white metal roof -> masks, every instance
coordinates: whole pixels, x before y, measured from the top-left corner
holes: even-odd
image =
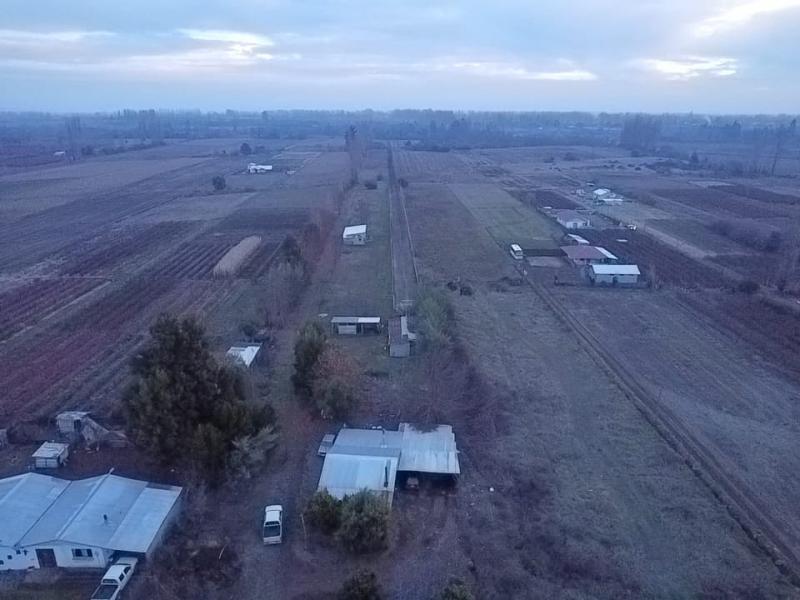
[[[68,486],[70,482],[58,478],[36,473],[27,473],[21,475],[0,479],[0,546],[11,547],[18,544],[21,539],[25,534]]]
[[[342,498],[346,495],[353,495],[364,489],[381,493],[386,492],[390,499],[394,489],[398,462],[397,456],[354,455],[338,453],[329,451],[325,458],[317,490],[327,489],[330,494],[337,498]]]
[[[226,355],[248,367],[252,364],[261,348],[261,344],[250,344],[252,345],[238,346],[232,346],[226,353]]]
[[[618,258],[612,253],[603,247],[597,246],[598,247],[594,247],[607,258],[611,260],[617,260]]]
[[[92,478],[65,483],[65,487],[44,511],[20,541],[20,547],[59,541],[126,552],[146,552],[149,548],[170,511],[179,498],[182,488],[176,486],[160,485],[109,474]]]
[[[381,317],[331,317],[331,324],[380,324],[381,320]]]
[[[345,227],[343,233],[343,238],[353,235],[366,234],[367,228],[367,224],[358,225],[350,226]]]
[[[606,265],[596,264],[591,266],[591,268],[595,274],[614,275],[640,275],[640,271],[637,265]]]
[[[569,237],[575,241],[576,243],[584,245],[588,245],[589,244],[588,240],[587,240],[581,236],[574,234],[568,234],[568,238]]]
[[[607,195],[611,193],[611,190],[604,188],[597,188],[599,189],[595,189],[592,193],[596,196],[603,196]]]
[[[454,434],[450,425],[440,425],[429,431],[421,431],[407,423],[401,423],[402,443],[398,470],[442,474],[460,474],[460,468]]]
[[[51,442],[45,442],[31,455],[35,459],[40,458],[44,459],[57,458],[68,451],[69,446],[65,443]]]

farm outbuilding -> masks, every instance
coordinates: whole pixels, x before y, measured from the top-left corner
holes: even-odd
[[[367,225],[363,224],[361,225],[357,225],[345,227],[343,231],[342,237],[344,245],[364,245],[367,241]]]
[[[253,163],[249,163],[247,170],[248,174],[258,174],[265,173],[273,171],[273,165],[265,165]]]
[[[589,277],[593,284],[606,285],[632,285],[638,283],[640,271],[637,265],[624,265],[596,264],[590,266]]]
[[[354,335],[370,333],[379,333],[382,329],[381,317],[333,317],[331,320],[331,326],[334,332],[340,335]]]
[[[72,410],[59,413],[55,420],[59,434],[74,444],[75,443],[83,442],[88,445],[101,444],[117,447],[123,447],[129,445],[125,432],[109,430],[95,421],[87,411]]]
[[[317,490],[327,489],[330,494],[339,498],[367,489],[383,498],[391,506],[397,475],[424,475],[454,477],[461,474],[454,434],[450,425],[440,425],[428,431],[419,430],[407,423],[401,423],[397,431],[386,430],[382,428],[366,429],[342,428],[326,455]]]
[[[416,340],[416,335],[409,330],[408,320],[408,316],[401,316],[390,319],[389,324],[389,355],[392,357],[406,357],[410,356],[413,344]]]
[[[582,229],[591,227],[591,222],[588,216],[572,210],[559,210],[553,212],[558,223],[568,230]]]
[[[248,368],[256,361],[260,353],[263,344],[247,344],[245,345],[232,346],[226,353],[226,357],[231,360],[234,364]]]
[[[612,262],[617,260],[616,256],[604,248],[600,247],[585,245],[576,245],[572,246],[563,246],[562,249],[567,258],[576,266],[580,266],[594,264],[600,264]]]
[[[51,442],[44,442],[32,455],[34,469],[50,469],[59,468],[67,463],[69,455],[69,445],[65,443]]]
[[[109,474],[82,480],[68,481],[36,473],[29,473],[0,480],[0,548],[3,552],[0,570],[14,570],[44,567],[87,568],[105,568],[118,553],[150,558],[179,513],[182,488],[130,479]]]

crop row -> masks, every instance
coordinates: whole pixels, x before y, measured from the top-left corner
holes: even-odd
[[[227,237],[221,237],[202,240],[194,240],[183,244],[164,262],[148,272],[148,277],[163,277],[189,279],[199,279],[209,277],[214,267],[217,263],[233,244]]]
[[[706,188],[699,188],[695,189],[681,189],[653,190],[657,195],[701,210],[716,212],[722,211],[738,217],[749,218],[770,218],[787,216],[786,210],[754,200],[747,199],[743,197],[722,192],[716,189]]]
[[[55,279],[38,279],[8,291],[0,295],[0,340],[8,338],[26,327],[38,322],[49,314],[63,307],[102,284],[105,280],[98,278],[57,278]]]

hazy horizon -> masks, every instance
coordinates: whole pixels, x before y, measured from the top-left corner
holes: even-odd
[[[377,5],[359,0],[297,3],[253,0],[157,3],[146,0],[132,7],[92,0],[70,4],[8,0],[0,33],[0,76],[6,82],[0,98],[0,111],[90,112],[149,107],[167,110],[362,109],[426,108],[470,111],[560,111],[728,114],[775,114],[796,112],[800,89],[795,37],[800,21],[800,0],[743,0],[696,3],[687,1],[613,3],[609,0],[573,1],[534,8],[519,0],[492,7],[476,2],[423,3],[416,0],[400,6]]]

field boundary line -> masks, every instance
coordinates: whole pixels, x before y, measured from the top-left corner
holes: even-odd
[[[581,345],[600,367],[609,374],[614,382],[657,432],[684,461],[694,475],[700,479],[723,506],[751,540],[767,554],[781,573],[787,576],[793,585],[800,586],[800,560],[795,552],[781,537],[779,524],[774,523],[760,504],[734,476],[728,475],[713,453],[704,446],[672,412],[651,396],[625,368],[608,352],[588,329],[542,285],[525,277],[528,284],[560,320],[576,334]]]

